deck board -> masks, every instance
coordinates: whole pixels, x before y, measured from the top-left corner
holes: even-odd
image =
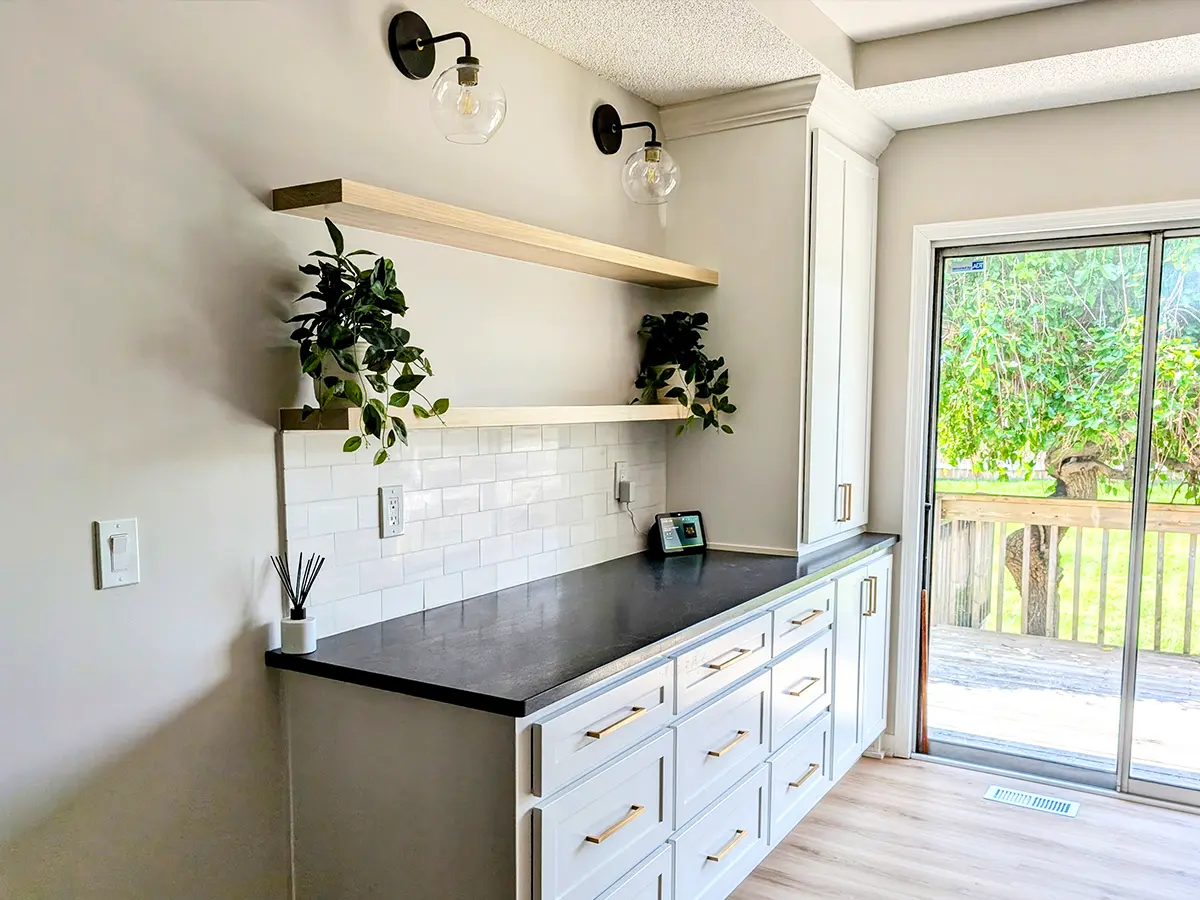
[[[931,739],[1002,751],[1097,769],[1115,770],[1122,662],[1121,650],[1063,640],[936,625],[932,630],[928,698]],[[1200,733],[1200,659],[1150,651],[1140,652],[1134,739],[1135,774],[1160,781],[1165,774],[1175,773],[1174,783],[1200,788],[1200,761],[1194,749],[1194,736]]]

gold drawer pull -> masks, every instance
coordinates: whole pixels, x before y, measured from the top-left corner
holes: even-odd
[[[735,833],[734,838],[720,851],[715,855],[707,855],[706,860],[714,862],[719,862],[745,837],[747,831],[739,828]]]
[[[722,671],[739,661],[748,655],[754,653],[756,648],[742,649],[739,648],[734,656],[722,663],[707,663],[704,667],[718,671]]]
[[[793,697],[800,697],[823,680],[819,677],[809,677],[804,681],[808,682],[801,688],[794,687],[784,692],[787,695]]]
[[[630,807],[629,813],[616,823],[597,836],[588,835],[584,838],[587,842],[599,845],[612,836],[642,814],[645,810],[645,806],[639,805],[635,805]]]
[[[823,609],[814,609],[808,614],[797,620],[791,620],[790,624],[797,626],[802,626],[824,614],[825,610]]]
[[[869,576],[870,588],[870,613],[873,617],[878,611],[877,605],[878,593],[878,576]]]
[[[728,744],[719,750],[710,750],[707,754],[708,756],[720,758],[751,734],[749,731],[739,730],[736,737]]]
[[[633,707],[630,714],[616,722],[609,725],[602,729],[587,731],[585,736],[595,739],[600,739],[643,716],[647,712],[647,708],[637,707]]]
[[[789,782],[788,787],[795,788],[799,788],[804,784],[814,775],[819,771],[821,767],[819,763],[812,763],[808,768],[805,774],[796,781]]]

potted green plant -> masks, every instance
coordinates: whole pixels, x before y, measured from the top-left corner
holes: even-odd
[[[701,334],[707,330],[708,314],[701,312],[691,314],[677,310],[664,316],[644,315],[638,335],[645,341],[640,367],[635,385],[641,393],[634,403],[677,402],[689,410],[689,414],[676,430],[680,435],[698,421],[703,422],[703,428],[717,428],[728,434],[733,434],[733,427],[721,421],[721,415],[734,413],[737,407],[728,400],[729,373],[722,356],[712,360],[705,352]]]
[[[395,410],[409,407],[412,394],[423,402],[410,405],[416,418],[441,417],[450,408],[448,399],[430,400],[418,389],[426,377],[434,375],[432,367],[422,348],[410,344],[410,331],[393,325],[393,316],[405,316],[407,308],[403,292],[398,288],[393,261],[366,250],[344,251],[344,238],[329,218],[325,219],[335,252],[314,251],[317,262],[299,266],[299,271],[319,279],[315,288],[298,297],[296,303],[313,298],[322,304],[317,310],[296,315],[288,321],[297,325],[290,338],[298,344],[302,372],[312,378],[318,407],[305,404],[302,417],[306,419],[324,409],[354,407],[362,409],[358,434],[348,437],[342,449],[352,453],[376,440],[381,444],[374,456],[376,466],[384,462],[397,441],[407,444],[407,427]],[[376,256],[371,264],[360,267],[352,257]]]

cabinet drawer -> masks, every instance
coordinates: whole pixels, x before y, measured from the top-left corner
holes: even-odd
[[[829,708],[831,697],[832,659],[832,632],[826,632],[771,665],[772,687],[772,704],[771,708],[772,728],[771,749],[778,749]]]
[[[562,711],[532,727],[533,755],[532,793],[536,796],[546,796],[607,761],[616,757],[665,725],[671,719],[673,666],[669,660],[663,660],[659,665],[614,685],[602,692]]]
[[[695,711],[674,726],[676,757],[675,828],[682,827],[709,804],[766,759],[770,741],[769,726],[770,674],[763,673]]]
[[[766,612],[745,623],[715,636],[676,655],[676,688],[675,711],[680,715],[734,683],[768,660],[770,653],[771,613]]]
[[[535,888],[533,900],[592,900],[668,838],[671,831],[671,811],[673,804],[673,735],[667,730],[623,757],[604,766],[592,776],[533,810],[533,827]]]
[[[726,897],[760,862],[767,850],[767,828],[768,772],[766,766],[760,766],[694,822],[671,839],[674,846],[676,896],[682,900],[719,900]]]
[[[671,846],[668,844],[661,847],[603,894],[596,900],[673,900],[673,875]]]
[[[773,654],[776,658],[821,631],[830,627],[833,620],[832,612],[836,586],[832,581],[791,599],[773,611]]]
[[[830,716],[826,712],[800,735],[770,758],[770,809],[771,819],[769,838],[771,846],[775,846],[811,811],[832,785],[828,772],[829,754]]]

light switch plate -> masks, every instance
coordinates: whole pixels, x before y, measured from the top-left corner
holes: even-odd
[[[93,531],[97,589],[101,590],[138,583],[140,579],[140,562],[138,544],[137,522],[135,518],[93,522]]]
[[[381,537],[386,538],[404,534],[404,511],[403,486],[387,486],[379,488],[379,513]]]

